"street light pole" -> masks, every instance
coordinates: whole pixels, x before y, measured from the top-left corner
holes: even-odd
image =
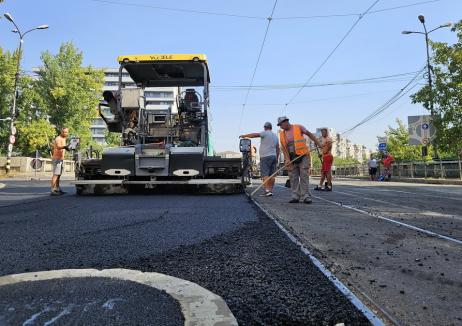
[[[429,93],[429,108],[432,118],[435,114],[434,109],[433,86],[432,75],[432,70],[430,58],[429,34],[441,28],[450,27],[452,26],[452,23],[447,23],[439,26],[429,31],[427,29],[425,22],[425,18],[422,14],[417,17],[422,24],[425,32],[407,31],[403,31],[402,34],[423,34],[425,37],[426,47],[427,65],[427,69]],[[435,142],[434,145],[435,154],[438,158],[437,150]],[[425,150],[426,152],[426,145]]]
[[[20,65],[22,53],[22,43],[23,45],[25,35],[35,30],[39,30],[46,29],[50,26],[46,25],[41,25],[37,27],[31,29],[23,33],[21,31],[14,21],[10,13],[5,13],[4,17],[12,23],[16,27],[12,32],[19,34],[19,41],[17,63],[14,85],[14,93],[12,106],[10,110],[10,133],[8,143],[7,159],[6,164],[6,173],[9,174],[11,167],[11,160],[13,148],[13,145],[15,141],[16,129],[14,125],[16,114],[16,108],[19,88]]]

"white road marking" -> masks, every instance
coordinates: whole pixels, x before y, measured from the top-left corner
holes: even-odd
[[[452,242],[462,245],[462,241],[457,239],[453,238],[431,231],[418,227],[402,222],[397,221],[386,217],[363,210],[358,208],[340,203],[317,196],[313,196],[313,197],[326,202],[345,208],[364,214],[386,221],[417,231],[431,236],[436,237]]]
[[[44,323],[44,326],[48,326],[54,323],[62,317],[71,313],[73,306],[74,305],[69,305],[69,306],[62,310],[59,314],[48,321]]]
[[[381,203],[388,205],[404,208],[412,210],[416,210],[415,214],[418,214],[428,216],[434,216],[450,218],[458,219],[462,220],[462,216],[446,214],[431,211],[427,210],[423,211],[418,211],[418,209],[417,208],[399,204],[392,203],[388,201],[385,201],[377,199],[361,196],[354,193],[349,192],[345,191],[339,191],[337,190],[334,192],[347,195],[354,197],[357,197],[363,199]]]
[[[39,312],[34,314],[21,325],[24,326],[32,325],[37,318],[42,314],[49,311],[50,309],[48,307],[43,310]]]
[[[115,298],[107,301],[102,305],[102,308],[109,309],[107,310],[112,310],[114,307],[116,302],[122,302],[126,300],[119,298]]]
[[[407,191],[399,190],[384,189],[367,187],[360,187],[359,189],[368,191],[372,191],[377,192],[375,191],[382,192],[393,192],[409,194],[416,195],[414,196],[420,197],[422,196],[434,198],[448,199],[462,201],[462,196],[458,198],[454,197],[441,196],[429,194],[421,193],[416,193]]]

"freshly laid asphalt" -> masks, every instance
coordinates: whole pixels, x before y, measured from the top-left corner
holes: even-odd
[[[50,325],[54,324],[67,325],[143,325],[176,326],[185,325],[179,304],[165,292],[138,283],[104,278],[69,278],[53,280],[26,282],[17,284],[0,286],[0,325]]]
[[[222,297],[227,303],[240,325],[330,325],[338,323],[349,325],[369,325],[368,321],[327,279],[276,226],[243,195],[212,196],[192,195],[144,195],[81,197],[75,196],[71,187],[63,187],[70,193],[56,198],[47,197],[48,184],[41,182],[15,182],[1,181],[8,186],[0,191],[0,237],[2,241],[0,248],[0,275],[37,271],[76,268],[123,268],[162,273],[192,281]],[[27,201],[21,200],[21,193],[27,193]],[[108,318],[101,323],[111,324]],[[0,309],[0,316],[6,313]]]

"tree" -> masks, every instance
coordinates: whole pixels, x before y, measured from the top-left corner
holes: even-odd
[[[422,160],[422,149],[422,145],[409,145],[409,134],[407,126],[399,119],[397,119],[396,122],[398,126],[395,128],[389,126],[385,133],[388,137],[387,142],[387,149],[390,154],[394,156],[395,160],[399,161]],[[429,148],[428,154],[423,160],[431,160],[432,148],[430,145]]]
[[[16,71],[17,52],[12,53],[8,51],[5,51],[0,47],[0,118],[4,119],[10,116],[10,109],[12,102],[13,91],[14,85],[14,79]],[[0,121],[0,151],[6,151],[6,147],[8,143],[7,139],[9,134],[9,124],[5,121]]]
[[[431,98],[433,98],[434,107],[436,115],[434,122],[437,132],[436,142],[439,150],[445,151],[449,155],[456,156],[462,148],[462,93],[461,89],[462,85],[462,21],[456,24],[452,30],[457,36],[458,42],[452,45],[446,43],[436,42],[430,42],[434,53],[432,60],[434,83],[432,90],[426,85],[411,97],[414,103],[422,103],[426,109],[430,109]]]
[[[48,116],[51,123],[55,125],[58,129],[65,126],[69,128],[70,134],[80,137],[82,148],[94,143],[92,140],[90,127],[92,122],[98,115],[97,106],[99,102],[103,84],[104,76],[103,72],[90,67],[82,67],[83,57],[82,52],[75,48],[72,43],[65,43],[61,45],[58,54],[54,55],[47,51],[43,53],[41,57],[43,65],[38,72],[39,77],[35,82],[34,88],[39,95],[37,107],[39,108],[40,114]]]

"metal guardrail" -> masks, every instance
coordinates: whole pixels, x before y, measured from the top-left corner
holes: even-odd
[[[443,179],[458,179],[462,180],[462,160],[454,160],[452,161],[407,162],[397,162],[392,165],[392,176],[399,178],[408,178],[417,179],[421,178],[426,179],[426,178]],[[369,175],[369,169],[366,163],[356,164],[336,165],[334,159],[335,173],[336,176],[365,176]],[[381,175],[384,166],[379,163],[378,168],[377,176]],[[316,175],[320,175],[320,168],[313,168],[312,174]]]

